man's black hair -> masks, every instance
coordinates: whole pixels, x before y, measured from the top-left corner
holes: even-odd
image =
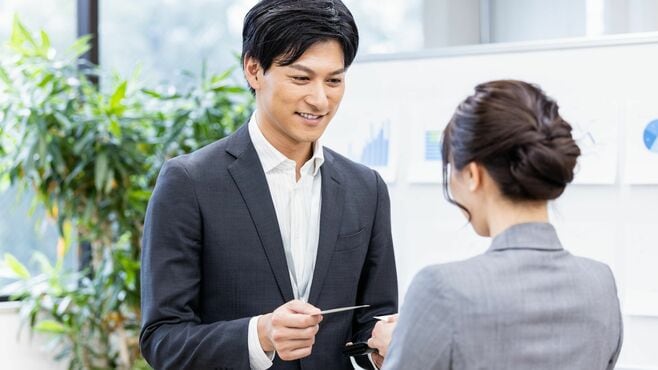
[[[292,64],[310,47],[316,43],[331,40],[336,40],[341,44],[344,55],[344,68],[349,67],[354,59],[358,48],[359,37],[357,28],[352,15],[345,5],[339,0],[261,0],[245,15],[243,30],[243,39],[242,62],[248,57],[252,57],[258,60],[265,73],[274,63],[284,66]]]

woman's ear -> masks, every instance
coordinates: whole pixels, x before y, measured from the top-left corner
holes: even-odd
[[[245,77],[251,88],[258,90],[260,86],[259,81],[259,75],[261,72],[261,67],[259,62],[253,57],[247,56],[244,60],[243,65],[243,69]]]
[[[482,184],[482,175],[483,168],[478,164],[474,162],[470,162],[465,168],[464,172],[466,176],[467,184],[469,191],[474,192],[480,188]]]

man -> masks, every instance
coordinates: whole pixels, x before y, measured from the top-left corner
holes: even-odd
[[[143,243],[142,272],[142,303],[143,325],[140,342],[143,355],[155,369],[351,369],[349,358],[341,353],[346,342],[368,340],[374,325],[373,316],[397,312],[397,282],[390,226],[389,200],[386,186],[377,173],[321,146],[319,139],[336,112],[344,93],[346,72],[358,49],[358,31],[349,11],[340,0],[262,0],[246,14],[243,32],[243,70],[256,99],[256,110],[249,122],[230,136],[190,154],[169,160],[163,167],[147,211]],[[368,308],[321,316],[321,309],[367,304]]]

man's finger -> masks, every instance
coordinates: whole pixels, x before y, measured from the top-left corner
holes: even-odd
[[[302,329],[315,326],[322,320],[322,316],[312,316],[303,314],[287,313],[281,313],[280,315],[276,315],[273,318],[273,325],[278,326],[297,329]]]
[[[304,339],[302,340],[287,340],[280,344],[277,348],[277,352],[289,352],[291,351],[309,347],[312,347],[315,343],[314,339]]]
[[[321,310],[313,305],[297,300],[293,300],[286,304],[287,308],[296,313],[310,315],[320,315]]]
[[[319,327],[317,326],[302,329],[282,328],[276,328],[273,334],[273,339],[279,342],[293,340],[304,340],[313,339],[317,333]]]

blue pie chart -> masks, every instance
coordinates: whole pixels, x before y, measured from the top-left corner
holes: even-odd
[[[644,143],[647,149],[652,152],[658,154],[658,119],[657,119],[650,122],[647,126],[644,131]]]

